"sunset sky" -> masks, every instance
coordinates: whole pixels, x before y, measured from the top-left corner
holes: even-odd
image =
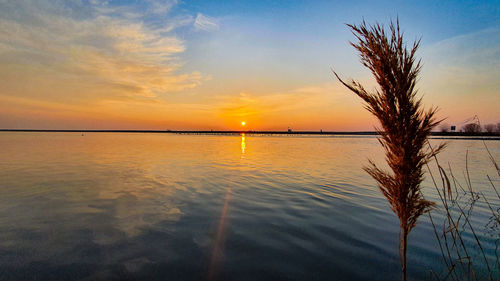
[[[246,122],[245,130],[286,130],[289,126],[295,130],[372,130],[377,123],[364,109],[360,100],[341,86],[334,78],[329,68],[334,68],[342,77],[360,79],[370,90],[375,86],[369,72],[362,67],[349,41],[354,39],[344,23],[377,22],[386,23],[398,16],[408,42],[423,38],[418,56],[422,58],[423,68],[418,86],[426,106],[439,106],[439,116],[449,118],[444,122],[460,127],[470,118],[477,114],[483,124],[500,122],[500,1],[191,1],[13,0],[0,0],[0,129],[200,129],[229,130],[242,128],[242,122]]]

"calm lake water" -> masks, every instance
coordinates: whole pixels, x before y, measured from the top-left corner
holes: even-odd
[[[237,136],[102,133],[10,133],[2,132],[0,139],[0,280],[397,280],[400,276],[398,249],[399,223],[372,180],[362,169],[368,158],[383,165],[383,152],[375,137],[331,137]],[[498,189],[500,181],[480,140],[446,140],[449,146],[439,157],[441,163],[450,164],[457,178],[463,182],[467,150],[470,177],[474,188],[483,192],[495,207],[500,206],[498,198],[487,181],[486,174],[490,175]],[[429,270],[443,270],[441,257],[428,216],[423,216],[409,237],[408,266],[410,280],[429,280]],[[474,222],[489,258],[494,259],[494,240],[484,230],[490,214],[486,206],[478,205],[474,210]],[[423,190],[427,199],[438,200],[428,175]],[[485,141],[493,156],[500,161],[500,141]],[[471,233],[466,233],[466,242],[473,243]],[[439,209],[433,212],[438,221],[442,213]],[[433,145],[444,140],[432,140]]]

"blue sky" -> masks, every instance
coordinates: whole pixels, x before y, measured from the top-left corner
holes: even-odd
[[[398,17],[409,43],[418,38],[423,39],[419,54],[424,64],[419,86],[426,105],[441,107],[440,116],[448,118],[446,122],[461,126],[464,120],[477,114],[484,124],[500,122],[499,76],[500,72],[500,1],[166,1],[154,0],[136,1],[68,0],[64,1],[0,0],[0,112],[0,128],[25,128],[194,129],[235,129],[245,120],[249,129],[285,129],[289,126],[298,129],[355,130],[370,130],[377,122],[362,108],[362,103],[334,80],[330,71],[331,66],[344,77],[357,79],[371,87],[375,87],[370,75],[360,64],[356,52],[349,44],[353,37],[344,23],[377,22],[385,24]]]

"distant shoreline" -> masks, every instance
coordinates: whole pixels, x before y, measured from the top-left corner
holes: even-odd
[[[63,133],[67,132],[80,133],[155,133],[178,134],[191,134],[214,135],[232,135],[246,133],[244,134],[265,135],[348,135],[371,136],[379,135],[374,131],[264,131],[242,130],[229,130],[225,131],[211,130],[83,130],[71,129],[67,130],[51,129],[0,129],[0,132],[48,132]],[[500,140],[500,133],[488,133],[484,132],[478,133],[450,132],[432,132],[432,136],[437,138],[442,137],[446,138],[451,137],[458,137],[468,139],[477,139]]]

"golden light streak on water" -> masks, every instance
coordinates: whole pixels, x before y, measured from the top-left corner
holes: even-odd
[[[211,281],[212,280],[216,280],[217,275],[220,263],[221,263],[223,255],[225,236],[225,232],[227,220],[226,221],[228,206],[229,202],[231,193],[231,188],[227,188],[225,199],[224,206],[222,210],[220,219],[213,250],[207,280]]]
[[[241,158],[245,158],[244,157],[246,146],[245,137],[245,133],[242,133],[241,136]]]

